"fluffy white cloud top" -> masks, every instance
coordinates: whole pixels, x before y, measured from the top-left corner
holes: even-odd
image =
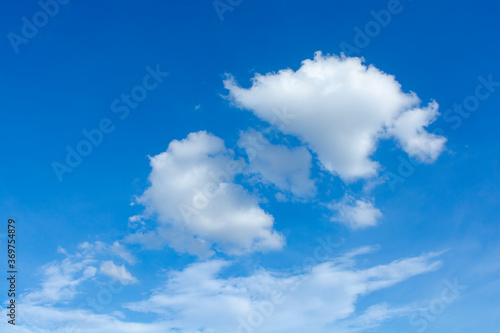
[[[311,177],[312,157],[308,150],[304,147],[290,148],[284,145],[276,145],[272,144],[266,139],[262,133],[250,128],[248,131],[241,132],[238,145],[246,150],[249,162],[246,171],[248,174],[253,175],[255,181],[265,184],[272,184],[286,195],[291,195],[295,198],[300,199],[305,199],[313,197],[316,192],[316,187]]]
[[[375,176],[380,165],[371,159],[380,139],[394,138],[408,154],[424,162],[433,162],[443,150],[446,139],[428,132],[424,129],[436,119],[438,106],[436,102],[431,102],[428,106],[420,107],[421,102],[415,93],[404,93],[394,76],[385,73],[372,65],[366,66],[360,58],[350,57],[324,56],[318,51],[314,58],[305,60],[297,71],[286,69],[264,75],[257,74],[252,80],[252,86],[248,89],[240,87],[231,76],[224,81],[225,86],[229,91],[229,97],[239,107],[251,110],[258,117],[272,124],[277,125],[283,133],[297,136],[314,151],[325,168],[348,182],[363,178]]]
[[[157,230],[139,233],[129,237],[129,241],[147,244],[165,242],[179,252],[187,252],[206,257],[215,249],[233,255],[257,251],[280,249],[284,243],[284,237],[273,229],[274,218],[260,207],[258,198],[250,194],[240,185],[233,182],[234,176],[243,170],[244,160],[234,160],[232,151],[225,148],[223,140],[204,131],[189,134],[187,138],[180,141],[175,140],[170,143],[166,151],[150,158],[152,170],[149,176],[150,187],[136,201],[146,207],[145,216],[155,216],[161,225]]]
[[[331,203],[327,206],[335,214],[331,217],[331,221],[343,223],[354,229],[369,227],[376,225],[378,221],[382,216],[380,210],[374,207],[372,202],[361,199],[356,199],[346,194],[340,201]]]

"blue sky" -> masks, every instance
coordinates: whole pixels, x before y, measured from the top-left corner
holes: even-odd
[[[5,229],[9,216],[17,219],[17,325],[10,325],[2,313],[1,332],[288,332],[500,332],[499,227],[499,133],[500,82],[498,5],[490,1],[433,1],[414,0],[361,2],[225,0],[217,1],[155,1],[85,2],[44,0],[1,4],[2,39],[0,44],[2,95],[0,209]]]

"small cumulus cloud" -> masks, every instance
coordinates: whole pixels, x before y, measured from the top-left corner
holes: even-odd
[[[380,210],[374,207],[373,203],[360,199],[356,199],[346,194],[340,201],[328,204],[328,208],[335,214],[331,217],[331,221],[343,223],[354,229],[370,227],[376,225],[378,221],[382,216]]]
[[[121,283],[125,285],[136,283],[139,281],[136,278],[132,276],[130,272],[126,269],[124,265],[118,266],[114,264],[112,260],[108,260],[101,263],[100,268],[100,273],[104,274],[112,278],[117,280]]]

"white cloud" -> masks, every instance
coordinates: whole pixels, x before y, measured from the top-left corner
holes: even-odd
[[[439,155],[443,149],[447,139],[425,131],[425,127],[434,122],[438,114],[438,103],[432,102],[427,107],[421,108],[416,108],[408,111],[402,114],[393,122],[392,127],[388,128],[388,133],[398,138],[402,147],[410,156],[414,157],[423,162],[433,162]]]
[[[311,178],[312,156],[305,147],[289,148],[283,145],[273,145],[259,132],[253,129],[251,129],[245,132],[241,132],[238,145],[245,149],[249,160],[249,164],[247,169],[247,173],[255,175],[255,180],[265,184],[273,184],[283,192],[292,194],[295,198],[302,199],[306,199],[314,196],[316,189],[314,182]]]
[[[85,258],[81,259],[73,257],[68,257],[61,261],[54,261],[45,265],[41,269],[42,279],[41,288],[26,294],[22,297],[24,302],[35,304],[52,304],[71,300],[77,295],[77,286],[83,282],[95,276],[97,269],[93,266],[97,261]]]
[[[100,268],[100,273],[104,274],[113,278],[125,285],[136,283],[139,281],[136,278],[132,276],[130,272],[126,269],[124,265],[118,266],[113,263],[110,259],[109,261],[105,261],[101,263]]]
[[[273,230],[274,218],[259,207],[259,199],[251,195],[241,186],[233,182],[234,176],[241,171],[244,164],[242,160],[234,161],[232,152],[225,147],[223,140],[204,131],[190,134],[182,141],[173,140],[169,145],[167,151],[150,158],[152,170],[149,176],[150,187],[136,201],[146,206],[146,216],[156,216],[161,225],[156,231],[133,235],[127,240],[141,242],[152,242],[158,246],[165,242],[178,251],[208,256],[211,252],[211,248],[231,254],[238,254],[255,251],[262,251],[281,248],[284,243],[283,236]]]
[[[376,328],[380,326],[386,321],[395,317],[400,317],[408,315],[416,311],[415,307],[391,308],[385,303],[379,303],[381,304],[376,304],[369,307],[361,314],[350,319],[345,320],[341,324],[337,326],[335,332],[338,333],[348,333],[372,331]]]
[[[34,307],[41,305],[67,304],[75,298],[79,293],[78,288],[81,288],[84,283],[96,279],[97,272],[111,277],[119,281],[124,284],[128,284],[138,282],[126,269],[124,265],[120,266],[115,265],[112,261],[103,261],[99,258],[102,254],[109,255],[114,255],[135,262],[135,257],[132,256],[129,251],[117,242],[111,245],[98,241],[94,243],[84,242],[78,245],[79,252],[71,254],[59,246],[57,252],[63,254],[66,258],[59,260],[55,260],[41,267],[40,272],[42,276],[42,280],[39,287],[31,290],[21,295],[20,299],[25,306],[29,305]]]
[[[346,194],[340,201],[328,204],[328,208],[334,212],[334,216],[330,219],[335,222],[340,222],[348,225],[354,229],[367,227],[377,225],[378,219],[382,217],[382,214],[379,209],[375,208],[371,202],[363,200],[358,200]]]
[[[171,319],[171,324],[183,332],[245,332],[252,331],[266,333],[289,333],[309,331],[314,332],[330,332],[345,319],[353,320],[355,316],[355,304],[359,298],[373,291],[389,287],[417,275],[439,268],[440,262],[433,260],[434,254],[394,261],[394,262],[365,269],[359,269],[349,265],[350,259],[339,259],[340,265],[334,260],[316,265],[310,270],[301,274],[279,273],[262,269],[247,277],[237,277],[221,278],[221,271],[231,264],[225,261],[217,260],[193,264],[181,271],[173,272],[169,275],[166,284],[146,300],[125,305],[128,309],[141,312],[152,312]],[[367,325],[368,318],[378,311],[374,307],[359,320]],[[383,312],[385,316],[381,320],[386,319],[390,312],[379,309],[379,313]]]
[[[419,107],[421,102],[415,93],[404,93],[394,76],[384,73],[372,65],[365,66],[360,58],[341,58],[333,56],[323,56],[319,51],[312,60],[304,60],[301,67],[296,71],[288,69],[253,77],[251,88],[246,89],[239,87],[232,76],[225,80],[224,85],[229,91],[230,98],[239,107],[249,109],[257,116],[267,122],[277,125],[283,133],[294,135],[307,144],[315,152],[325,168],[331,172],[339,175],[345,182],[375,176],[380,165],[370,157],[376,151],[378,140],[394,137],[408,154],[425,162],[433,162],[444,148],[445,139],[426,132],[425,127],[434,121],[437,114],[437,103],[433,102],[427,107]]]
[[[132,265],[136,263],[136,258],[132,255],[130,251],[117,241],[110,245],[100,241],[93,242],[95,243],[84,242],[79,244],[78,247],[82,252],[82,254],[89,256],[94,256],[98,254],[111,255],[118,257],[124,260],[128,263]]]
[[[5,321],[0,321],[0,331],[4,332],[21,333],[49,333],[56,332],[65,333],[69,332],[90,333],[106,333],[110,332],[123,333],[158,333],[173,332],[168,330],[168,326],[161,322],[150,323],[130,322],[121,320],[117,314],[97,314],[91,311],[84,309],[72,309],[52,307],[46,307],[29,304],[22,304],[22,322],[18,321],[14,327]],[[2,318],[6,318],[6,310],[0,312]]]
[[[121,244],[117,241],[115,241],[109,248],[110,252],[126,261],[131,265],[135,264],[136,260],[135,256],[132,255],[128,249],[127,249]]]

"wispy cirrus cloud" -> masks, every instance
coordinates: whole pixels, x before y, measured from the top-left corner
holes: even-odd
[[[97,261],[90,258],[83,258],[69,257],[59,261],[56,260],[41,267],[40,271],[42,276],[42,280],[40,288],[25,294],[22,298],[24,302],[34,304],[51,304],[69,301],[73,299],[77,293],[77,287],[82,283],[94,277],[98,270],[95,266]]]
[[[65,249],[59,247],[58,252],[64,255],[64,258],[56,260],[42,266],[39,270],[41,281],[38,287],[26,292],[19,297],[23,305],[42,306],[60,304],[69,304],[82,291],[78,289],[85,283],[97,278],[101,274],[105,275],[119,281],[123,284],[129,284],[138,282],[126,268],[124,264],[120,266],[116,265],[110,260],[103,260],[103,258],[109,258],[109,256],[119,256],[125,261],[129,260],[135,262],[135,258],[131,254],[125,247],[118,242],[115,242],[111,245],[98,241],[94,243],[83,242],[77,246],[79,251],[73,254],[68,253]]]
[[[302,270],[293,272],[270,270],[261,267],[245,276],[228,275],[224,272],[236,263],[230,261],[217,259],[194,263],[181,270],[171,271],[159,285],[151,291],[151,295],[144,300],[123,305],[124,310],[98,314],[87,309],[66,308],[53,303],[24,302],[22,306],[23,312],[23,322],[18,331],[24,333],[40,333],[58,329],[77,330],[83,333],[102,333],[111,331],[121,333],[152,332],[181,332],[192,333],[203,331],[212,332],[236,332],[289,333],[302,332],[307,329],[320,333],[335,331],[350,333],[376,327],[390,318],[406,315],[415,310],[410,307],[392,308],[386,303],[373,304],[364,309],[357,309],[358,300],[375,291],[388,288],[419,275],[434,271],[440,267],[439,253],[431,253],[409,258],[403,258],[384,264],[362,268],[357,267],[357,257],[371,253],[372,249],[364,247],[310,266],[304,266]],[[124,311],[156,314],[156,319],[146,323],[127,320]],[[104,261],[101,266],[108,266]]]
[[[361,269],[356,267],[355,256],[366,253],[366,249],[361,249],[343,257],[320,263],[301,273],[281,273],[262,268],[245,277],[222,277],[222,272],[233,264],[223,260],[214,260],[193,264],[180,271],[170,272],[164,285],[160,287],[146,300],[125,305],[130,310],[142,312],[150,312],[170,318],[173,325],[184,332],[197,332],[204,329],[220,332],[245,332],[249,331],[268,332],[302,332],[306,330],[317,332],[330,332],[333,327],[347,327],[343,320],[356,321],[356,328],[363,322],[365,326],[377,324],[374,315],[384,312],[384,317],[380,316],[378,323],[388,318],[399,311],[383,308],[373,308],[359,318],[355,313],[357,300],[374,291],[390,287],[414,276],[435,270],[440,267],[440,261],[434,258],[439,254],[427,254],[417,257],[400,259],[387,264]]]
[[[112,255],[120,258],[128,263],[132,265],[136,263],[136,258],[123,244],[118,241],[113,242],[113,244],[108,244],[101,241],[97,241],[93,243],[85,242],[79,244],[78,249],[82,251],[82,254],[89,255],[99,255],[97,254],[106,255]]]

